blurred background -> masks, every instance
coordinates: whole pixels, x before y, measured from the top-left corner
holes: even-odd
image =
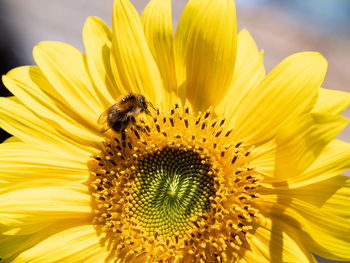
[[[319,51],[325,56],[329,63],[329,69],[323,86],[330,89],[350,91],[350,0],[236,0],[237,9],[238,29],[247,28],[257,42],[259,48],[265,50],[264,57],[267,71],[269,71],[284,58],[293,53],[301,51]],[[111,26],[111,12],[113,0],[96,1],[92,0],[25,0],[0,0],[0,75],[4,74],[13,67],[23,65],[34,64],[32,57],[32,49],[35,44],[44,40],[53,40],[66,42],[84,51],[82,40],[82,28],[87,16],[98,16]],[[176,28],[180,15],[187,1],[183,0],[173,0],[173,16],[174,28]],[[131,0],[141,14],[148,1],[144,0]],[[350,126],[342,132],[339,138],[350,142]],[[2,85],[0,93],[1,97],[11,95]],[[5,139],[7,135],[1,130],[0,139]],[[343,115],[350,118],[350,110],[347,110]],[[331,262],[319,258],[319,262]]]

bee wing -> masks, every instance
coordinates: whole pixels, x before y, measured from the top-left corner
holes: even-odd
[[[100,132],[103,133],[110,129],[110,127],[107,120],[109,112],[109,109],[108,109],[102,113],[99,117],[97,121],[97,123],[100,127],[101,128]]]

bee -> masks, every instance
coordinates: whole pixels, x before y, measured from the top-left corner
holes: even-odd
[[[139,94],[130,93],[119,98],[117,102],[101,114],[97,122],[101,129],[101,133],[103,133],[110,129],[122,135],[122,139],[124,142],[126,138],[125,131],[126,127],[131,123],[138,129],[144,131],[144,128],[136,122],[135,116],[143,112],[149,115],[152,115],[148,109],[148,105],[153,109],[155,109],[151,103],[145,100],[144,96]]]

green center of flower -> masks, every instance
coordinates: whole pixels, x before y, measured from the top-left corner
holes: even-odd
[[[138,220],[150,231],[156,231],[163,235],[167,235],[176,232],[182,232],[189,224],[191,218],[208,210],[209,206],[209,197],[214,195],[214,191],[213,186],[214,182],[213,177],[208,175],[211,167],[207,157],[201,156],[192,150],[180,149],[173,147],[165,147],[155,152],[141,157],[135,166],[134,174],[136,183],[135,204],[133,208]]]

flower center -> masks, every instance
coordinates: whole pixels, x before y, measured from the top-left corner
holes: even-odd
[[[248,247],[247,236],[259,220],[260,214],[253,201],[259,197],[258,190],[261,175],[248,165],[252,148],[234,138],[230,130],[225,127],[225,120],[212,117],[210,109],[193,117],[188,107],[182,108],[176,105],[168,114],[156,114],[153,118],[138,116],[138,121],[145,127],[144,131],[137,130],[134,126],[130,126],[126,132],[126,140],[122,141],[119,134],[114,134],[114,138],[105,140],[102,150],[89,161],[91,202],[96,230],[101,236],[101,241],[110,249],[111,257],[116,257],[129,262],[171,262],[176,261],[203,262],[220,262],[234,259]]]
[[[195,151],[182,148],[166,146],[156,152],[144,155],[138,161],[135,166],[136,168],[133,175],[136,180],[136,190],[135,205],[133,209],[137,218],[144,227],[153,232],[157,231],[162,235],[173,235],[176,231],[182,232],[189,224],[191,218],[209,210],[209,197],[214,195],[214,182],[213,177],[207,174],[211,169],[211,165],[208,161],[208,157],[202,157]]]

